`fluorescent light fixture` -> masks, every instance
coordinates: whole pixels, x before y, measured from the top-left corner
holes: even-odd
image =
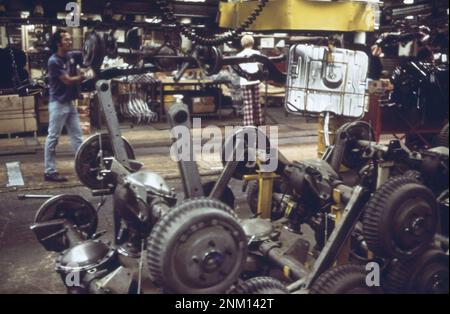
[[[414,2],[414,0],[404,0],[403,3],[406,4],[413,4]]]
[[[163,21],[159,18],[154,17],[152,18],[145,18],[145,21],[146,23],[157,24],[161,23]]]

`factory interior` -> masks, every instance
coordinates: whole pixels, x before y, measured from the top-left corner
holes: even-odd
[[[0,0],[0,294],[122,294],[223,295],[240,301],[238,294],[270,296],[281,294],[449,294],[449,108],[448,46],[449,2],[445,0],[221,0]],[[228,303],[227,307],[263,308],[250,303]]]

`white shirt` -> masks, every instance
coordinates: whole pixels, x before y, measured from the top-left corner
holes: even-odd
[[[247,72],[252,74],[257,73],[259,69],[258,67],[258,63],[257,62],[253,62],[251,63],[247,63],[239,64],[240,67]],[[245,49],[236,55],[239,57],[245,57],[250,56],[256,54],[260,55],[261,53],[258,51],[251,48],[245,48]],[[255,81],[249,81],[241,76],[240,81],[240,85],[248,85],[259,84],[260,82],[259,80]]]

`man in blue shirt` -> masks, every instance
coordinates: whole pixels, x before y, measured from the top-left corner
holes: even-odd
[[[48,62],[49,90],[50,95],[49,108],[49,120],[48,135],[45,144],[45,167],[44,178],[46,181],[63,182],[68,180],[59,174],[56,169],[56,158],[55,153],[57,144],[63,128],[65,126],[71,141],[73,149],[77,151],[82,142],[82,133],[78,114],[77,110],[74,106],[73,101],[78,98],[79,92],[79,85],[85,79],[84,74],[78,75],[76,67],[77,61],[80,57],[80,52],[72,52],[72,39],[70,34],[65,30],[59,28],[52,36],[51,45],[51,49],[53,53]]]

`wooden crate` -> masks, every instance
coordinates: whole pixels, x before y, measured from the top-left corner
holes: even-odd
[[[192,108],[192,113],[196,114],[203,113],[212,113],[216,112],[215,96],[206,96],[204,97],[193,97],[191,98]]]
[[[49,122],[49,117],[48,106],[44,107],[46,108],[39,108],[38,115],[38,119],[40,124],[48,124]]]
[[[21,112],[25,110],[34,110],[35,106],[35,101],[34,96],[21,97],[17,95],[0,95],[0,114],[3,114],[13,112]]]
[[[35,100],[34,96],[21,97],[17,95],[2,95],[0,98],[0,134],[7,134],[37,131],[37,126],[35,110]]]
[[[49,123],[48,102],[49,103],[48,97],[40,95],[36,97],[37,111],[37,115],[39,126],[40,129]]]
[[[33,132],[37,131],[37,123],[36,118],[34,114],[30,115],[20,116],[11,116],[4,119],[0,119],[0,134],[7,134],[27,132]]]

